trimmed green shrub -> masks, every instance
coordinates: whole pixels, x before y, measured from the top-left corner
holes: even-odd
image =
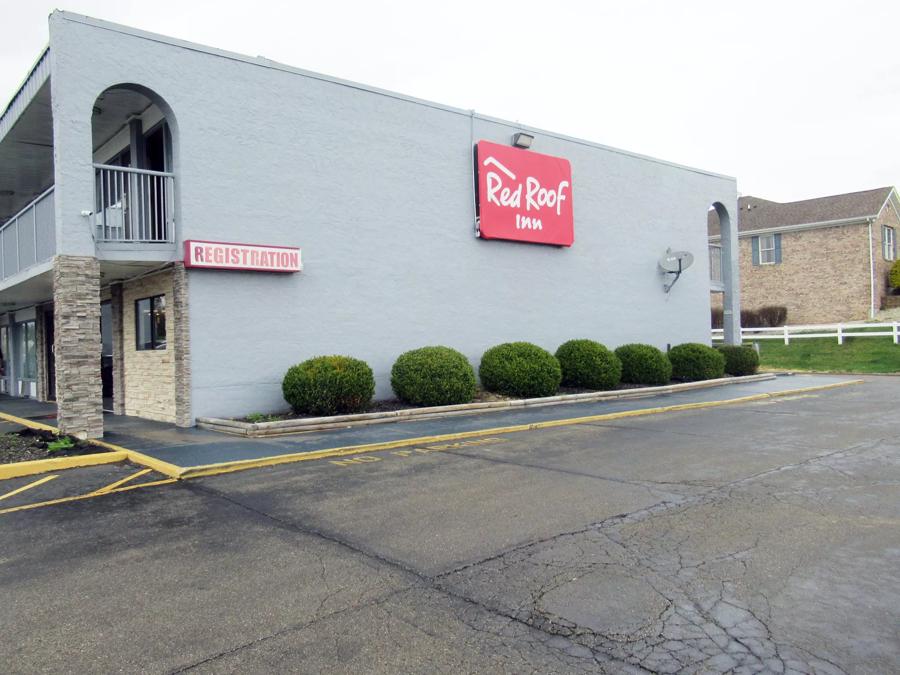
[[[363,412],[368,408],[374,395],[375,383],[371,368],[363,361],[345,356],[333,355],[316,357],[291,367],[287,372],[282,383],[283,397],[297,414],[327,415]]]
[[[525,342],[513,342],[497,345],[487,350],[483,355],[479,369],[479,375],[484,388],[495,393],[526,398],[550,396],[558,392],[562,376],[560,365],[556,358],[547,351],[533,344]]]
[[[406,352],[398,357],[391,370],[391,385],[399,399],[412,405],[433,406],[468,403],[474,399],[477,391],[477,383],[474,370],[464,355],[457,351],[443,346],[430,346]]]
[[[672,375],[673,379],[688,381],[706,380],[723,377],[725,370],[725,356],[714,348],[698,343],[685,343],[672,347],[668,354],[672,367]]]
[[[587,339],[577,339],[568,341],[559,347],[555,355],[561,367],[563,385],[599,390],[612,389],[618,385],[621,379],[622,365],[618,357],[601,343]]]
[[[672,365],[664,352],[650,345],[637,343],[622,345],[615,350],[616,356],[620,359],[622,366],[622,382],[647,385],[664,385],[669,383],[672,373]]]
[[[900,260],[896,260],[893,264],[890,270],[889,275],[889,283],[892,289],[900,289]]]
[[[753,347],[747,346],[722,345],[715,348],[725,357],[725,372],[731,375],[736,376],[752,375],[756,373],[759,365],[759,355]]]

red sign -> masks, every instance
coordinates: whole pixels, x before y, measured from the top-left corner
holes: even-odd
[[[477,145],[478,192],[479,204],[479,236],[488,239],[503,239],[563,246],[571,246],[574,240],[571,167],[568,160],[480,140]]]
[[[297,247],[272,246],[189,240],[184,241],[184,267],[197,268],[257,271],[290,273],[302,271],[301,252]]]

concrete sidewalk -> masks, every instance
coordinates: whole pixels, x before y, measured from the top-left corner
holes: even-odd
[[[107,416],[106,441],[182,467],[191,467],[299,453],[313,452],[334,448],[381,443],[530,424],[581,417],[650,409],[665,406],[712,402],[852,381],[852,376],[796,375],[779,377],[773,380],[738,384],[674,394],[651,396],[644,399],[570,404],[415,421],[401,422],[261,439],[233,438],[222,434],[196,429],[178,429],[170,425],[131,418]]]

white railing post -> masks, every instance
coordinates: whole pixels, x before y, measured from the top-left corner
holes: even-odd
[[[838,324],[837,331],[837,340],[839,345],[843,345],[843,326],[842,324]]]
[[[786,324],[783,328],[784,343],[785,345],[789,345],[790,344],[790,340],[788,327]]]
[[[893,336],[893,341],[895,345],[900,343],[900,331],[898,331],[898,326],[900,326],[900,323],[894,320],[892,328]]]

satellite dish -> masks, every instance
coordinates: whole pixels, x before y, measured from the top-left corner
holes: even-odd
[[[658,261],[659,266],[667,273],[677,274],[687,269],[693,264],[694,260],[693,254],[687,251],[668,251]]]
[[[664,284],[664,289],[667,294],[680,277],[681,273],[692,265],[694,261],[694,255],[687,251],[672,251],[669,248],[666,253],[658,261],[658,265],[665,273],[674,275],[674,278],[668,283]]]

